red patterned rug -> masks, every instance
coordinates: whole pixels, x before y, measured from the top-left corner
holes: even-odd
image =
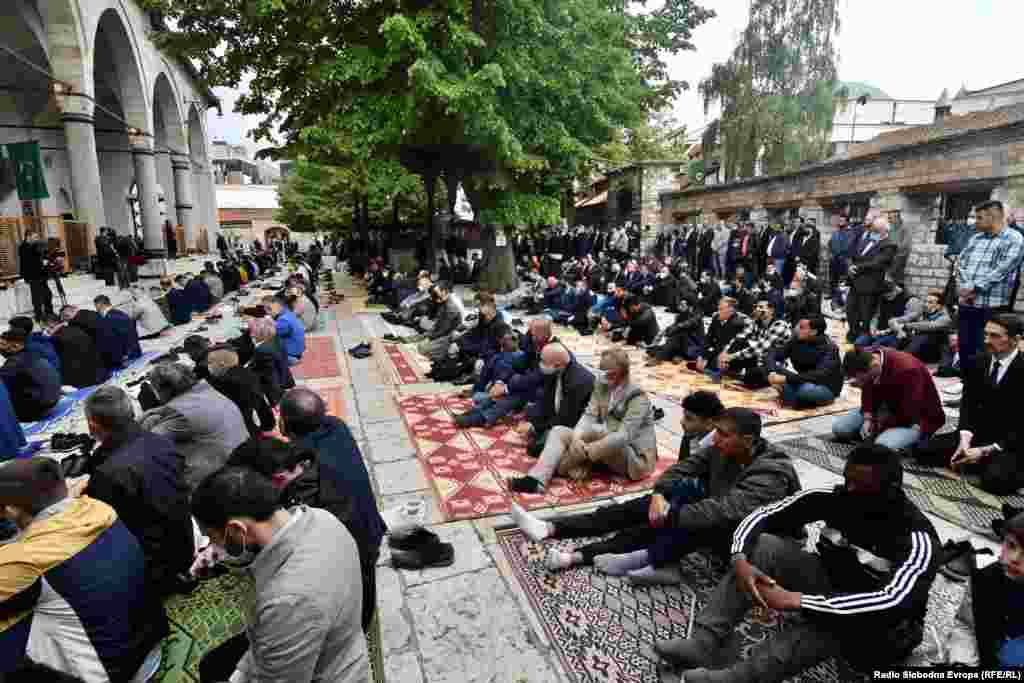
[[[701,552],[692,553],[681,561],[683,584],[678,586],[635,587],[623,578],[606,576],[587,566],[560,572],[548,572],[543,562],[546,549],[558,547],[567,550],[595,539],[554,540],[540,544],[531,542],[518,528],[496,530],[497,544],[505,561],[498,565],[522,589],[538,622],[559,659],[570,683],[660,683],[657,661],[651,647],[655,641],[688,636],[699,609],[703,607],[725,571],[724,563]],[[925,639],[905,664],[912,666],[929,666],[938,656],[963,594],[963,585],[951,583],[939,576],[932,587],[925,629]],[[777,631],[786,628],[789,616],[759,607],[751,610],[720,653],[722,667],[749,656],[753,649]],[[829,683],[867,680],[841,659],[831,659],[787,680],[791,683]]]
[[[291,369],[295,379],[314,379],[336,377],[341,375],[333,338],[329,336],[318,336],[316,337],[306,337],[305,342],[306,346],[301,363]]]
[[[610,473],[598,473],[588,482],[575,482],[560,478],[553,479],[544,494],[521,494],[508,491],[505,480],[525,475],[536,460],[526,455],[525,440],[512,429],[517,420],[500,423],[491,428],[456,429],[452,416],[470,409],[471,401],[447,394],[405,396],[399,400],[400,411],[417,449],[418,456],[438,500],[439,508],[447,521],[477,518],[508,513],[514,500],[528,509],[571,505],[649,489],[660,474],[677,460],[677,451],[669,446],[671,436],[659,430],[659,439],[665,438],[665,444],[659,443],[659,460],[654,473],[645,480],[634,482]]]
[[[389,361],[396,384],[413,384],[433,381],[425,375],[426,371],[423,367],[418,353],[411,347],[407,348],[397,344],[381,344],[382,350]]]

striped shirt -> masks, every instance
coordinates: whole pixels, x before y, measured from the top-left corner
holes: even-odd
[[[749,338],[747,347],[731,355],[733,359],[756,358],[759,362],[763,362],[769,350],[773,348],[785,345],[792,337],[791,326],[783,319],[776,318],[767,327],[758,322],[753,325],[753,331]]]
[[[1005,227],[996,236],[985,232],[979,232],[971,236],[959,257],[956,270],[957,280],[959,289],[974,289],[975,299],[971,305],[984,308],[991,308],[1009,305],[1011,291],[1016,281],[1024,252],[1024,237],[1015,230]]]

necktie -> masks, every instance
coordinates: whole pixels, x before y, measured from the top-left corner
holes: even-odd
[[[990,378],[993,385],[998,385],[999,373],[1000,368],[1001,364],[998,360],[993,360],[993,366],[991,372]]]
[[[874,244],[874,240],[869,240],[867,244],[863,250],[861,256],[865,255],[871,248]]]
[[[562,379],[560,375],[557,381],[555,389],[554,405],[556,416],[559,412],[561,403],[562,383]]]

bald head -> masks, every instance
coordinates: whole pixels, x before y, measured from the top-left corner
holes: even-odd
[[[529,324],[530,335],[536,340],[545,342],[551,337],[552,329],[552,324],[550,318],[542,317],[532,320]]]
[[[541,362],[546,366],[559,369],[563,369],[569,364],[571,356],[567,349],[562,345],[558,343],[553,343],[545,346],[541,353]]]
[[[326,405],[322,398],[314,391],[304,387],[297,387],[288,391],[281,400],[280,407],[281,416],[284,422],[284,429],[287,434],[302,437],[319,429],[326,416]]]

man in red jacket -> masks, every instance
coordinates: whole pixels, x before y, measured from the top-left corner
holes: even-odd
[[[933,434],[944,425],[946,419],[937,390],[927,367],[911,354],[880,347],[849,351],[842,362],[845,374],[862,392],[862,408],[835,418],[832,429],[836,440],[847,441],[862,438],[895,450],[908,448]]]

